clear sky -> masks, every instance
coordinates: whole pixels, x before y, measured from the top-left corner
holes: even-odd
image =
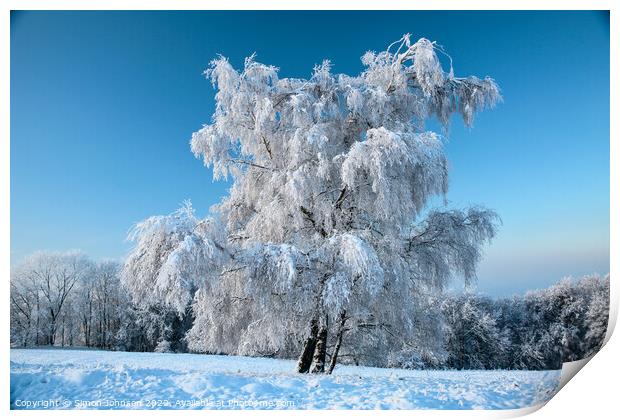
[[[494,295],[507,295],[552,284],[564,276],[609,272],[609,14],[604,12],[371,12],[13,12],[11,16],[11,258],[13,262],[36,250],[80,249],[95,258],[123,258],[130,246],[124,239],[132,224],[150,215],[170,213],[185,199],[191,199],[201,216],[226,193],[227,184],[212,182],[211,172],[189,150],[190,135],[208,121],[214,110],[214,90],[201,74],[213,57],[222,53],[238,68],[245,57],[256,51],[258,61],[279,66],[281,77],[309,77],[313,66],[326,58],[332,60],[335,72],[357,74],[362,68],[359,58],[366,50],[379,51],[406,32],[440,42],[453,58],[456,75],[493,76],[501,87],[504,100],[496,109],[480,114],[470,130],[454,119],[446,148],[451,167],[450,207],[482,204],[497,211],[504,222],[498,236],[488,249],[479,272],[479,290]]]

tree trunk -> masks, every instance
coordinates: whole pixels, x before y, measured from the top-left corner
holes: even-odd
[[[301,355],[298,360],[297,369],[297,373],[308,373],[313,366],[313,361],[319,339],[319,321],[322,309],[322,296],[327,276],[322,276],[319,281],[318,288],[315,295],[316,305],[313,316],[310,322],[309,335],[304,343]],[[326,321],[324,325],[326,335],[327,329]],[[323,346],[325,346],[326,337],[323,341]],[[325,353],[325,349],[322,350],[323,354]]]
[[[36,346],[40,345],[40,340],[39,336],[40,328],[40,308],[39,295],[37,291],[36,300],[37,313],[36,328],[36,333],[35,344]]]
[[[61,338],[61,347],[64,347],[65,345],[65,315],[63,315],[62,319]]]
[[[311,369],[310,368],[311,373],[324,373],[325,369],[326,351],[327,343],[328,323],[328,319],[327,315],[326,315],[319,331],[313,357]]]
[[[312,358],[314,353],[317,342],[318,336],[318,318],[313,318],[310,323],[310,330],[309,335],[304,343],[304,346],[301,354],[298,360],[297,369],[297,373],[308,373],[312,362]]]
[[[333,371],[337,362],[337,359],[342,342],[343,336],[345,331],[346,315],[346,311],[342,311],[340,315],[340,323],[338,328],[336,344],[333,352],[327,372],[327,374],[331,374]]]
[[[53,320],[50,326],[50,331],[48,335],[48,345],[54,346],[55,344],[56,326],[54,321]]]

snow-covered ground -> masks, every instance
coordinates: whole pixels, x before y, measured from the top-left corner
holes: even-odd
[[[551,399],[559,380],[560,371],[417,371],[348,366],[339,366],[332,375],[301,375],[293,373],[295,361],[244,357],[183,354],[133,353],[81,350],[32,349],[11,349],[11,409],[40,408],[234,408],[285,408],[308,409],[343,408],[368,409],[507,409],[531,406]]]

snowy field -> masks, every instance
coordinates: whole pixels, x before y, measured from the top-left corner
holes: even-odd
[[[551,398],[559,380],[560,371],[416,371],[347,366],[338,366],[332,376],[302,375],[293,373],[295,361],[245,357],[184,354],[133,353],[81,350],[27,349],[11,349],[11,380],[10,400],[12,409],[88,408],[231,409],[247,408],[344,409],[513,409],[535,405]]]

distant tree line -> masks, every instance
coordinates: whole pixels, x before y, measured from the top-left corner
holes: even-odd
[[[186,351],[187,347],[183,339],[190,317],[179,317],[176,312],[160,305],[144,305],[134,301],[128,292],[120,283],[119,275],[121,264],[113,261],[95,262],[80,252],[38,252],[29,256],[12,268],[10,292],[10,319],[11,345],[23,347],[46,346],[79,346],[105,349],[135,351]]]
[[[578,281],[564,280],[546,289],[529,292],[524,296],[498,299],[472,294],[455,295],[446,299],[442,306],[442,312],[447,326],[446,343],[447,357],[445,364],[449,369],[559,369],[562,363],[586,358],[597,352],[603,343],[607,327],[609,304],[609,275],[602,278],[598,276],[586,276]]]
[[[346,330],[357,329],[368,343],[351,340],[342,348],[339,360],[345,363],[408,368],[461,369],[559,369],[563,362],[577,360],[593,355],[601,348],[606,331],[609,307],[609,276],[587,276],[577,281],[566,279],[546,289],[529,292],[523,296],[496,299],[473,293],[447,294],[427,304],[421,311],[430,317],[441,317],[440,332],[433,331],[431,335],[441,337],[437,346],[396,346],[394,340],[377,341],[375,334],[378,325],[367,323],[355,323]],[[120,264],[110,261],[97,263],[77,252],[60,253],[40,252],[28,257],[11,270],[11,345],[23,347],[46,346],[80,346],[115,350],[153,352],[188,352],[187,334],[194,321],[190,306],[184,316],[164,305],[143,304],[134,300],[119,280]],[[295,357],[294,353],[267,354],[256,352],[253,356]],[[418,318],[421,337],[429,334],[422,318]],[[327,348],[328,355],[335,349]],[[384,329],[397,327],[383,325]]]
[[[11,344],[19,346],[82,346],[112,349],[117,345],[117,334],[126,317],[125,311],[129,302],[127,295],[120,289],[118,276],[119,264],[111,261],[96,263],[79,252],[56,253],[52,252],[38,252],[27,257],[19,264],[12,268],[10,297],[11,303]]]

